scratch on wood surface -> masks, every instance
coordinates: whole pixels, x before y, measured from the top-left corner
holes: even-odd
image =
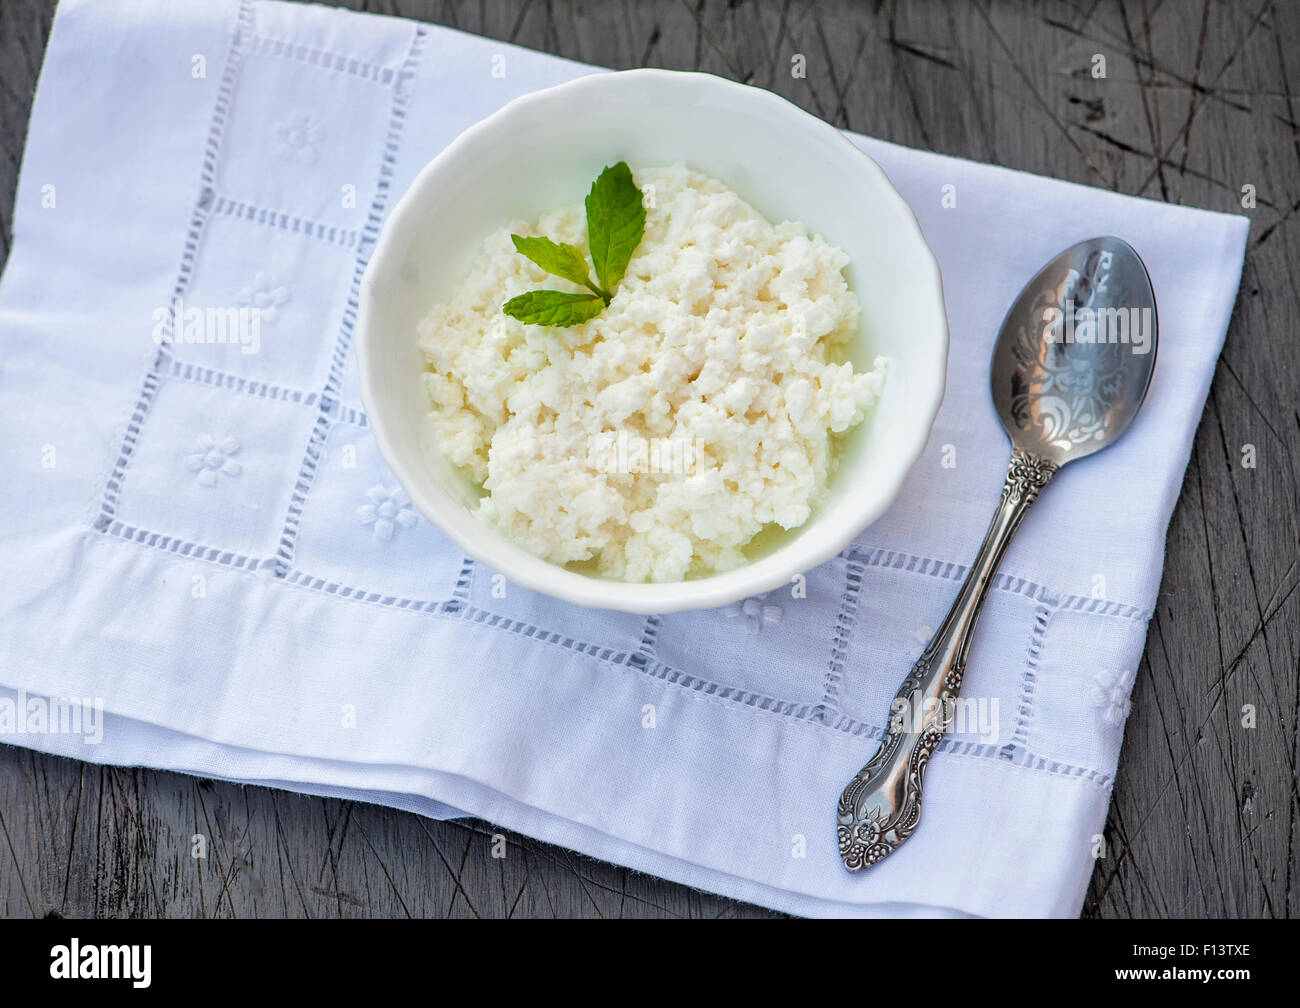
[[[897,18],[898,10],[896,6],[891,9],[886,39],[890,49],[891,64],[897,72],[898,80],[902,87],[906,99],[912,122],[926,149],[934,149],[934,144],[926,126],[926,119],[921,110],[917,90],[910,72],[898,54],[900,50],[895,43],[897,36]]]
[[[656,48],[661,37],[661,31],[657,22],[656,22],[648,39],[644,50],[639,61],[640,65],[649,65],[653,57]]]
[[[23,861],[19,859],[2,809],[0,809],[0,830],[3,834],[10,859],[14,866],[14,872],[30,916],[37,916],[36,908],[32,900],[25,874]]]
[[[461,879],[461,873],[453,869],[450,862],[445,855],[427,823],[421,821],[421,827],[429,841],[430,845],[441,862],[454,887],[450,897],[454,900],[457,895],[461,896],[475,917],[480,916],[474,903],[464,886]],[[450,911],[451,907],[449,905],[446,910]]]
[[[888,40],[890,45],[908,54],[948,69],[958,70],[957,64],[933,52],[926,51],[919,44],[893,37]]]
[[[1052,27],[1075,34],[1081,39],[1102,46],[1111,46],[1121,55],[1132,61],[1136,67],[1147,69],[1151,75],[1145,83],[1149,90],[1180,88],[1203,92],[1208,99],[1225,103],[1237,111],[1246,112],[1251,111],[1250,105],[1230,100],[1238,95],[1257,97],[1261,93],[1252,91],[1245,92],[1222,89],[1213,92],[1198,85],[1190,78],[1155,60],[1153,56],[1136,48],[1132,42],[1104,32],[1093,34],[1072,30],[1069,25],[1049,17],[1043,17],[1043,22]],[[1112,76],[1111,80],[1117,83],[1131,83],[1140,86],[1143,82],[1137,78],[1130,81]],[[1169,79],[1165,81],[1158,81],[1153,78],[1156,72]]]
[[[690,7],[689,0],[680,1],[690,11],[696,27],[694,61],[694,69],[702,69],[703,45],[706,41],[714,54],[721,62],[728,76],[743,83],[749,83],[753,74],[743,72],[733,65],[729,54],[708,29],[704,20],[704,13],[707,6],[705,0],[698,0],[694,8]]]
[[[298,899],[304,916],[311,917],[311,912],[302,883],[298,879],[293,863],[296,852],[296,846],[288,841],[280,814],[279,801],[274,791],[269,793],[275,831],[277,863],[280,868],[281,889],[283,894],[284,874],[286,869],[294,892]],[[250,849],[250,860],[253,853]],[[251,815],[249,821],[251,826]]]
[[[1085,152],[1073,136],[1064,122],[1046,100],[1025,67],[998,30],[985,5],[976,0],[972,0],[971,6],[981,16],[991,36],[1008,59],[1023,83],[1048,120],[1076,153],[1081,163],[1086,165],[1101,185],[1109,187],[1105,178],[1090,164]]]
[[[1144,193],[1151,180],[1159,173],[1179,141],[1183,140],[1185,144],[1181,168],[1185,171],[1190,141],[1190,130],[1198,112],[1219,81],[1232,65],[1259,25],[1269,4],[1269,0],[1262,4],[1245,32],[1207,89],[1199,87],[1199,83],[1203,60],[1205,35],[1205,22],[1208,18],[1208,0],[1207,0],[1203,18],[1202,32],[1187,115],[1184,125],[1161,154],[1152,172],[1136,189],[1137,194]]]
[[[508,37],[508,41],[514,43],[517,39],[526,17],[532,5],[533,0],[524,0],[521,4],[513,27]]]
[[[68,852],[65,864],[64,883],[60,907],[61,912],[67,908],[72,874],[73,859],[77,850],[77,830],[80,820],[82,798],[84,787],[85,765],[78,767],[76,796],[73,801],[73,818],[69,828],[68,841]]]

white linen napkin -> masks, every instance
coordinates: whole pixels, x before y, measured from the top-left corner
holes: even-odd
[[[806,585],[721,610],[648,618],[578,609],[520,589],[464,558],[408,505],[366,431],[351,350],[358,280],[385,214],[418,170],[459,132],[515,96],[592,69],[432,25],[275,2],[65,1],[59,8],[36,97],[15,211],[14,247],[0,286],[0,455],[7,477],[0,486],[0,740],[93,761],[149,766],[387,804],[439,817],[461,809],[512,829],[673,880],[800,915],[1077,915],[1095,861],[1137,668],[1160,577],[1164,536],[1236,294],[1247,228],[1245,219],[1154,203],[852,136],[910,201],[943,269],[952,336],[947,398],[927,449],[892,509],[839,558],[807,574]],[[929,768],[923,826],[894,857],[856,876],[839,865],[833,808],[840,789],[873,752],[890,697],[951,601],[998,497],[1009,449],[988,397],[987,360],[1005,308],[1043,262],[1075,241],[1108,232],[1128,239],[1148,263],[1160,306],[1160,360],[1144,411],[1116,447],[1063,470],[1030,514],[1004,562],[975,640],[964,693],[983,702],[988,720],[948,739]],[[176,297],[187,305],[261,307],[259,345],[154,342],[156,318]]]

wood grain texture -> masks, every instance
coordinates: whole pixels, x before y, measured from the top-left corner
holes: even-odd
[[[424,19],[601,65],[701,69],[772,89],[833,123],[890,140],[1171,202],[1239,213],[1245,184],[1257,192],[1241,294],[1169,533],[1163,583],[1139,675],[1106,834],[1108,845],[1085,902],[1085,916],[1289,916],[1300,912],[1297,752],[1300,711],[1300,390],[1299,289],[1293,264],[1300,253],[1300,6],[1271,0],[1219,3],[1196,0],[1060,0],[1042,5],[980,0],[962,4],[784,0],[518,0],[384,1],[350,6]],[[494,827],[482,822],[439,823],[387,809],[139,770],[104,768],[0,746],[0,916],[751,916],[765,912],[510,835],[504,860],[491,857]],[[0,7],[0,249],[8,255],[11,207],[29,106],[52,15],[51,0],[6,0]],[[190,837],[199,832],[210,840],[207,860],[190,859]],[[806,57],[807,78],[790,75],[794,54]],[[1106,57],[1106,79],[1090,75],[1095,54]],[[1255,446],[1256,468],[1241,465],[1245,445]],[[1253,728],[1242,725],[1246,704],[1257,712]]]

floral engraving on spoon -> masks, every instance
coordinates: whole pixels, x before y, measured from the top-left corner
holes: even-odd
[[[1144,309],[1104,304],[1111,299],[1127,300],[1113,276],[1114,256],[1107,252],[1093,252],[1082,269],[1070,269],[1058,285],[1040,288],[1028,305],[1011,350],[1019,367],[1013,376],[1010,408],[1012,417],[1022,431],[1035,430],[1040,442],[1063,450],[1092,441],[1102,441],[1117,416],[1126,413],[1126,358],[1132,353],[1147,353],[1152,321]]]

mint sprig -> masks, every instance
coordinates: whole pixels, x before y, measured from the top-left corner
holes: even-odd
[[[609,304],[644,233],[646,215],[641,194],[625,161],[604,169],[593,185],[585,202],[589,245],[596,279],[593,284],[586,258],[578,247],[543,237],[511,236],[517,251],[547,272],[587,288],[590,294],[544,290],[528,292],[507,301],[503,307],[504,313],[525,323],[564,327],[582,323],[595,317]]]

